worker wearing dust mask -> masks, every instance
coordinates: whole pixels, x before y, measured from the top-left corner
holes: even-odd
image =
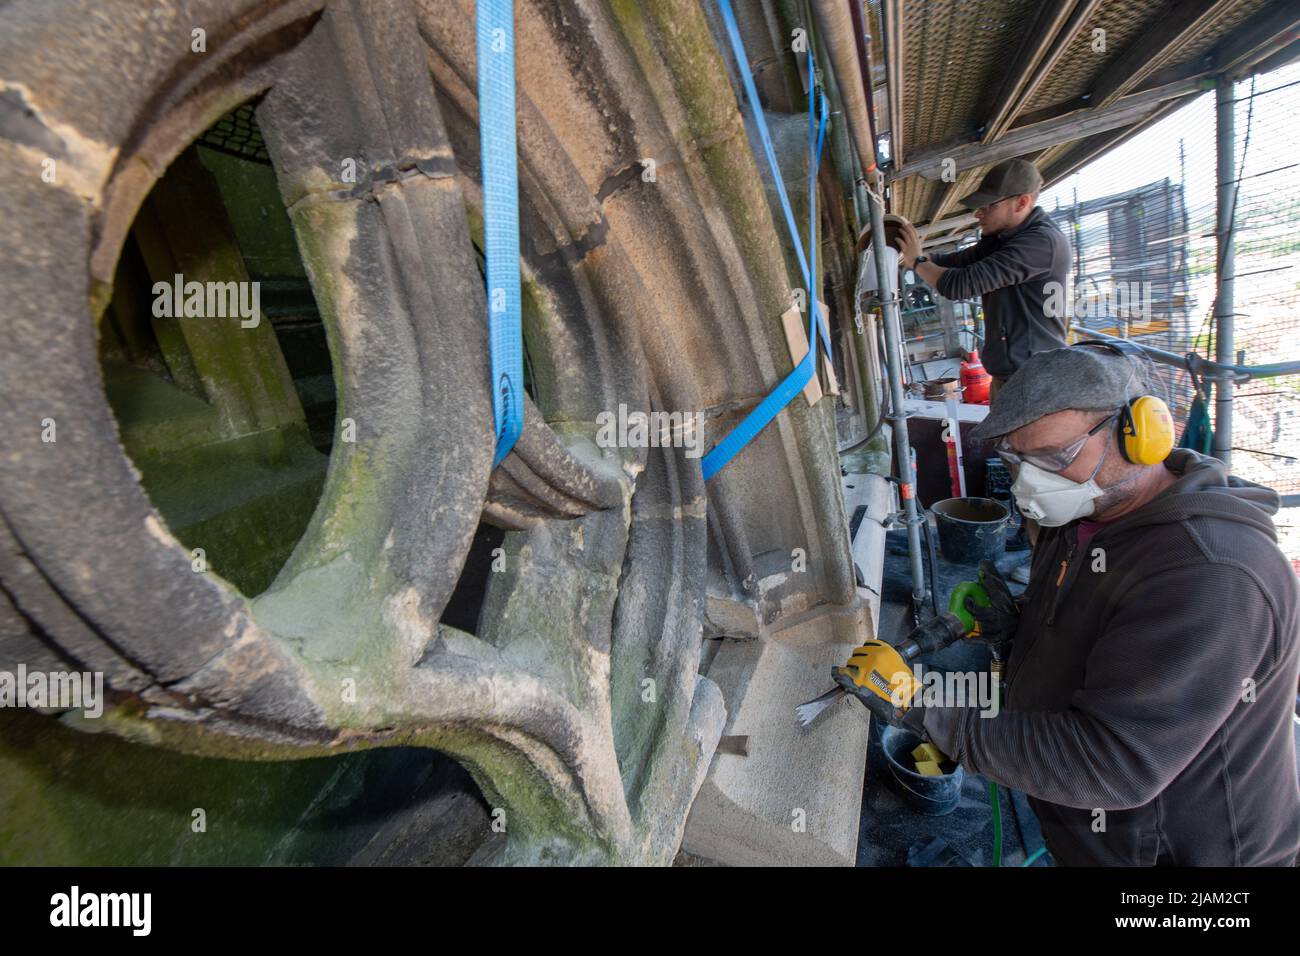
[[[1300,605],[1296,573],[1278,546],[1272,517],[1280,505],[1276,491],[1229,475],[1221,461],[1173,445],[1173,421],[1135,345],[1078,345],[1035,354],[1012,376],[973,436],[993,441],[998,454],[1019,468],[1015,492],[1021,508],[1042,523],[1028,589],[1015,599],[990,562],[985,569],[992,607],[969,607],[1005,662],[1002,706],[993,717],[969,707],[885,704],[884,720],[917,731],[968,770],[1028,795],[1054,859],[1064,865],[1295,865],[1300,847],[1300,803],[1293,722],[1300,667]]]

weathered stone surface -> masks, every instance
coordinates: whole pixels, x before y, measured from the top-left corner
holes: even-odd
[[[519,54],[521,202],[528,344],[540,370],[537,406],[556,439],[522,451],[493,492],[484,294],[473,241],[479,207],[472,2],[261,3],[221,0],[158,4],[64,2],[0,7],[0,87],[25,103],[25,120],[0,137],[0,315],[10,346],[0,353],[0,424],[13,441],[0,461],[4,586],[15,610],[80,660],[102,663],[121,698],[103,729],[157,746],[244,759],[297,758],[402,744],[438,748],[461,760],[508,823],[496,862],[668,863],[724,725],[724,694],[698,667],[710,549],[730,590],[764,598],[773,623],[832,612],[774,635],[757,658],[713,663],[734,687],[787,688],[857,625],[830,409],[795,403],[708,488],[683,450],[593,449],[595,415],[618,408],[706,411],[712,441],[790,367],[777,322],[791,286],[753,155],[708,24],[696,0],[646,5],[576,0],[522,4]],[[158,175],[206,125],[238,103],[269,88],[258,114],[331,343],[341,418],[356,422],[356,443],[336,444],[320,506],[273,588],[252,601],[218,577],[193,572],[188,553],[146,498],[105,403],[94,332],[125,231]],[[525,517],[507,537],[507,571],[493,582],[475,635],[439,623],[487,503]],[[764,556],[797,549],[807,552],[808,576],[759,589]],[[197,21],[222,40],[205,59],[191,56],[189,31]],[[38,176],[44,149],[59,153],[66,177],[53,187]],[[39,441],[42,418],[59,421],[58,444]],[[738,693],[732,723],[759,719]],[[638,176],[644,158],[657,159],[657,181]],[[750,753],[771,761],[759,727]],[[343,177],[346,159],[360,160],[357,181]],[[831,856],[838,843],[810,821]]]
[[[843,664],[854,644],[833,640],[828,620],[824,617],[754,641],[725,643],[707,673],[721,688],[729,715],[724,733],[749,736],[748,757],[718,753],[692,810],[682,845],[689,853],[732,865],[852,865],[855,859],[869,727],[868,713],[856,701],[841,700],[808,729],[798,726],[794,707],[832,687],[830,668]]]
[[[852,514],[860,504],[868,508],[851,545],[864,580],[857,592],[867,611],[859,617],[824,615],[748,642],[724,641],[705,672],[720,685],[728,708],[727,734],[749,734],[750,756],[716,755],[688,822],[683,848],[697,857],[734,865],[850,865],[854,864],[870,719],[865,709],[853,701],[841,701],[809,728],[798,727],[793,708],[831,688],[830,667],[842,665],[853,647],[874,636],[879,617],[884,545],[883,520],[890,514],[891,484],[877,475],[851,473],[842,478],[846,510]],[[795,808],[805,811],[806,832],[795,831]]]

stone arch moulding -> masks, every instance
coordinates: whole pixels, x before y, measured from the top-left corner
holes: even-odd
[[[807,543],[813,567],[806,604],[842,603],[852,587],[837,484],[816,462],[834,460],[834,430],[825,411],[795,407],[706,493],[697,462],[678,449],[598,449],[595,416],[607,408],[706,410],[721,428],[738,400],[771,387],[788,360],[769,317],[783,310],[789,282],[735,99],[700,96],[692,80],[727,86],[726,70],[697,3],[674,0],[653,11],[581,0],[519,6],[521,210],[526,332],[539,386],[522,439],[503,467],[492,473],[484,293],[474,254],[481,240],[472,2],[317,2],[65,0],[0,9],[0,313],[9,343],[0,353],[0,415],[7,441],[0,459],[0,662],[103,671],[111,693],[106,728],[136,740],[192,752],[276,760],[379,746],[426,745],[456,756],[506,818],[505,836],[485,857],[500,862],[669,862],[726,718],[719,691],[699,670],[711,508],[735,567],[772,541]],[[199,574],[151,504],[119,442],[96,357],[96,328],[134,212],[172,159],[221,114],[252,98],[328,332],[342,417],[356,422],[356,442],[335,442],[324,493],[308,529],[271,588],[251,601],[213,573]],[[506,528],[506,571],[491,576],[476,635],[439,623],[480,520]],[[778,520],[743,504],[758,480],[793,504]],[[655,156],[657,183],[628,173]],[[57,442],[40,440],[44,418],[58,422]],[[62,172],[53,184],[39,174],[50,157]],[[206,31],[206,52],[191,50],[193,29]],[[343,160],[355,160],[356,183],[342,176]]]

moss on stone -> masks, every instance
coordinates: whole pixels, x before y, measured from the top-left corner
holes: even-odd
[[[255,865],[266,863],[343,863],[349,852],[346,831],[321,825],[323,810],[345,808],[349,794],[329,794],[329,784],[350,769],[359,769],[375,758],[363,753],[332,758],[261,763],[191,756],[132,743],[107,734],[84,734],[63,726],[53,718],[23,711],[0,710],[0,862],[4,865],[100,866]],[[196,808],[205,812],[207,832],[193,832]],[[305,816],[314,808],[316,819]]]

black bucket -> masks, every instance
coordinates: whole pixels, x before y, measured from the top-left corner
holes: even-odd
[[[959,803],[964,776],[964,769],[958,764],[951,773],[933,777],[915,772],[911,753],[922,741],[920,737],[907,731],[886,725],[881,732],[881,744],[895,786],[906,805],[918,813],[935,816],[944,815],[953,811]]]
[[[934,503],[931,508],[935,515],[941,552],[948,561],[964,564],[976,564],[983,559],[994,560],[1004,552],[1005,530],[1009,514],[1005,506],[990,498],[967,497],[946,499]]]

